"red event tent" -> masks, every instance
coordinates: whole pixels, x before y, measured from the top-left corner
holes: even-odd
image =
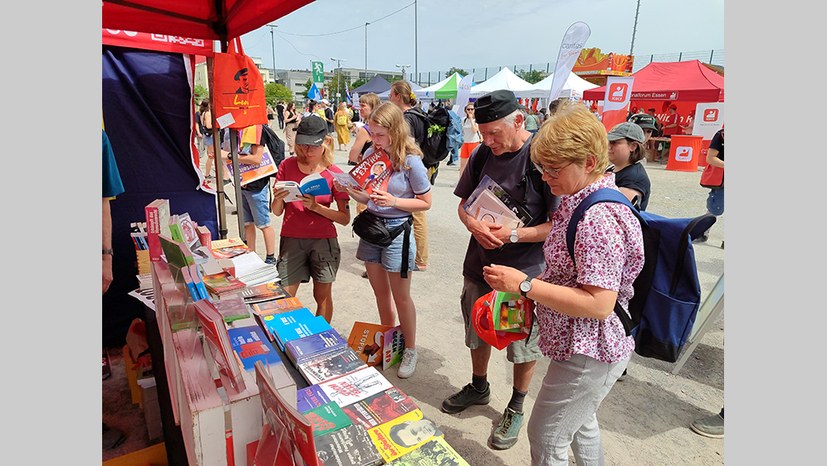
[[[697,60],[681,62],[653,62],[632,75],[634,79],[631,101],[673,101],[716,102],[724,100],[724,78],[707,67]],[[605,94],[605,85],[584,92],[582,100],[602,101]]]

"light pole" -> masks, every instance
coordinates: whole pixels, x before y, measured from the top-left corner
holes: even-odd
[[[635,40],[636,30],[638,19],[639,10],[640,4],[640,0],[637,0],[637,3],[634,23],[630,49],[630,57],[634,56],[633,55],[634,44]]]
[[[367,26],[371,23],[367,22],[365,24],[365,59],[364,63],[365,79],[367,78],[368,58],[368,41]]]
[[[412,65],[408,64],[396,64],[395,66],[399,68],[401,68],[402,75],[402,79],[405,80],[405,69],[410,67]]]
[[[337,68],[339,71],[337,82],[337,86],[336,93],[340,95],[341,85],[342,74],[341,71],[341,63],[342,61],[346,61],[346,59],[343,59],[331,57],[330,59],[333,61],[337,62]]]
[[[272,56],[273,62],[273,81],[275,82],[277,81],[276,76],[276,61],[275,57],[274,36],[274,28],[278,27],[277,25],[271,24],[267,24],[266,26],[270,27],[271,37]]]
[[[415,65],[414,63],[416,81],[418,79],[418,30],[417,19],[418,15],[417,10],[417,0],[414,1],[415,23]],[[404,70],[403,73],[404,75]]]

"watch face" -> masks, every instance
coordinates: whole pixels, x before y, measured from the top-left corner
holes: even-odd
[[[512,232],[511,237],[510,235],[510,240],[513,244],[514,243],[518,242],[518,234],[517,236],[516,232]]]
[[[520,290],[525,293],[526,293],[530,290],[532,286],[530,280],[528,280],[520,283]]]

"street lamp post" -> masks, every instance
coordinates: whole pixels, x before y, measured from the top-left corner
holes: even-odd
[[[368,41],[367,26],[371,23],[367,22],[365,24],[365,59],[364,63],[365,79],[367,79],[368,57]]]
[[[399,68],[401,68],[402,75],[402,79],[405,80],[405,69],[410,67],[412,65],[408,64],[396,64],[395,66]]]
[[[336,90],[337,94],[341,94],[341,79],[342,81],[341,63],[342,61],[346,61],[346,59],[343,59],[331,57],[330,59],[333,61],[337,62],[337,68],[339,72],[339,73],[337,81],[337,88]]]
[[[275,82],[277,81],[276,76],[276,61],[275,57],[274,36],[274,28],[278,27],[277,25],[271,24],[267,24],[268,27],[270,27],[271,37],[272,56],[273,62],[273,81]]]
[[[630,53],[629,54],[631,58],[633,55],[634,46],[636,31],[637,24],[640,4],[640,0],[637,0],[637,4],[636,8],[635,17],[632,36],[630,49]]]

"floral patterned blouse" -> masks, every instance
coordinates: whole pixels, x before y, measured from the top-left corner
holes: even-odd
[[[625,206],[617,203],[599,203],[587,210],[577,228],[574,249],[576,267],[567,250],[565,236],[566,228],[574,210],[584,198],[597,189],[607,187],[615,189],[614,174],[610,173],[573,195],[561,197],[560,207],[553,214],[551,230],[543,245],[546,268],[540,279],[553,284],[572,287],[587,285],[618,291],[618,302],[626,309],[633,294],[633,282],[642,269],[644,261],[644,249],[641,228],[636,216]],[[616,363],[629,357],[634,349],[634,339],[626,336],[621,321],[613,311],[605,320],[571,317],[537,302],[537,312],[540,329],[539,346],[543,354],[554,360],[567,360],[574,354],[582,354],[607,363]]]

